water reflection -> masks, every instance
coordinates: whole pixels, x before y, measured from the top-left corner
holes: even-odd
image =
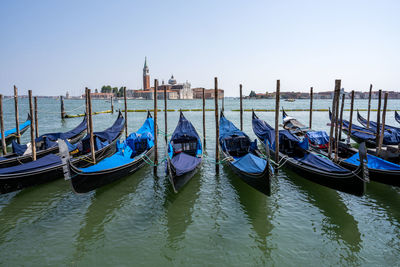
[[[256,240],[259,245],[259,248],[266,254],[267,258],[271,258],[271,253],[273,246],[267,242],[274,227],[272,223],[274,216],[275,207],[273,198],[265,195],[259,192],[248,185],[242,181],[237,177],[231,177],[230,181],[237,193],[240,204],[243,208],[243,212],[247,215],[248,220],[257,235]]]
[[[166,210],[167,226],[167,232],[168,234],[167,239],[168,247],[174,249],[178,249],[178,243],[183,239],[188,226],[193,223],[192,213],[193,215],[194,205],[199,195],[200,181],[201,176],[198,172],[176,195],[170,188],[168,185],[165,199],[164,208]]]
[[[284,171],[290,179],[290,180],[307,199],[309,203],[318,208],[325,218],[321,223],[322,230],[329,239],[333,241],[340,240],[344,241],[344,244],[350,249],[349,258],[347,258],[343,255],[340,255],[347,261],[354,263],[357,252],[360,252],[361,248],[361,235],[359,231],[358,224],[354,217],[350,214],[348,209],[341,199],[337,191],[317,184],[305,179],[293,172],[285,169]]]
[[[69,186],[61,179],[41,185],[27,188],[12,194],[13,196],[0,212],[0,244],[4,243],[7,234],[13,230],[18,231],[18,227],[31,224],[42,219],[49,219],[57,214],[52,214],[51,210],[56,209],[60,204],[61,200],[71,193]],[[10,198],[6,195],[1,197]]]
[[[394,187],[387,185],[375,182],[371,182],[368,185],[366,195],[373,200],[375,200],[375,204],[381,209],[384,209],[387,215],[390,222],[393,226],[400,226],[400,188]],[[371,207],[374,209],[374,206]]]
[[[135,192],[139,184],[146,175],[146,170],[143,168],[136,173],[101,188],[100,188],[93,192],[85,195],[77,195],[74,197],[78,198],[88,196],[92,197],[90,205],[87,209],[85,216],[81,223],[83,225],[79,231],[76,243],[76,248],[74,256],[74,259],[78,260],[85,256],[91,249],[90,245],[105,239],[104,228],[116,215],[115,211],[121,208],[124,204],[128,195]]]

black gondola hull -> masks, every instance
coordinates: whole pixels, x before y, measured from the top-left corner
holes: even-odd
[[[347,193],[352,194],[358,196],[364,196],[366,189],[366,182],[362,179],[363,175],[359,172],[360,173],[351,173],[345,176],[343,175],[336,175],[332,173],[323,172],[319,172],[314,168],[305,165],[299,164],[289,159],[286,163],[286,167],[294,171],[306,179],[327,187]]]
[[[368,170],[369,172],[369,176],[370,180],[377,182],[382,183],[389,185],[400,187],[400,171],[381,170],[377,169],[373,169],[369,168]],[[350,170],[356,170],[358,166],[351,164],[347,163],[343,161],[340,164],[340,165]]]
[[[142,157],[128,164],[111,169],[107,170],[90,173],[84,173],[80,172],[78,168],[74,168],[75,163],[74,166],[70,166],[71,176],[70,182],[72,188],[74,192],[79,193],[85,193],[89,192],[106,185],[114,182],[122,178],[134,173],[145,165],[146,163],[143,157]],[[149,157],[153,154],[154,147],[147,151],[146,156]]]
[[[167,161],[168,167],[167,165],[167,170],[169,177],[171,183],[173,183],[173,188],[176,193],[178,191],[187,184],[198,171],[200,168],[202,163],[198,164],[194,169],[182,175],[176,175],[174,168],[169,159]]]
[[[271,194],[271,184],[270,175],[269,164],[267,164],[267,168],[261,173],[256,173],[256,174],[244,172],[237,168],[230,162],[228,160],[228,165],[235,174],[244,182],[258,191],[266,195],[270,196]],[[229,155],[224,152],[223,153],[224,157],[229,157]]]

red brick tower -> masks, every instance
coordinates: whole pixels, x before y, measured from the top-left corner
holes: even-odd
[[[143,90],[150,90],[150,82],[149,69],[147,65],[147,59],[145,56],[145,61],[143,71]]]

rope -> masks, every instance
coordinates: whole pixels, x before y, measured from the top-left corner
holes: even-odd
[[[85,107],[85,105],[82,105],[78,107],[70,110],[64,110],[64,113],[69,113],[73,111],[74,111],[83,107]],[[38,110],[38,112],[42,113],[41,112],[49,114],[60,114],[60,112],[51,112]]]
[[[160,133],[162,136],[166,136],[167,137],[172,136],[172,134],[165,133],[165,132],[161,130],[157,127],[157,132],[158,136]]]

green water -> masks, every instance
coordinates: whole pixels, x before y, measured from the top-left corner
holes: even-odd
[[[136,173],[89,194],[77,195],[72,192],[69,183],[61,179],[47,184],[0,196],[0,264],[8,266],[21,265],[41,266],[46,265],[109,265],[184,266],[190,265],[227,266],[319,266],[323,265],[368,266],[399,266],[400,252],[400,189],[372,182],[368,184],[366,196],[360,198],[320,186],[284,169],[272,180],[272,193],[270,197],[262,195],[245,184],[226,167],[221,167],[220,175],[215,176],[215,167],[211,162],[205,161],[200,171],[177,195],[173,193],[164,174],[164,164],[158,166],[158,177],[154,176],[151,166],[146,166]],[[60,119],[59,104],[56,100],[39,99],[39,133],[69,130],[80,122],[81,118],[68,119],[63,124]],[[210,158],[215,156],[215,131],[214,112],[206,112],[207,152]],[[225,100],[225,116],[239,126],[239,113],[229,110],[238,109],[238,100]],[[116,118],[116,114],[103,114],[94,116],[95,130],[101,130],[109,126]],[[201,108],[201,100],[168,101],[169,108]],[[135,131],[145,119],[146,113],[128,113],[129,132]],[[275,100],[245,100],[244,108],[273,108]],[[327,112],[314,112],[314,129],[327,129]],[[13,101],[5,101],[6,130],[14,126]],[[186,117],[193,122],[201,136],[202,130],[202,112],[185,112]],[[83,112],[82,100],[66,100],[65,105],[67,111],[75,109],[72,114]],[[127,107],[131,109],[141,109],[152,108],[152,101],[130,101]],[[251,128],[251,112],[244,112],[244,129],[251,138],[256,138]],[[178,120],[178,112],[169,112],[168,117],[168,133],[172,132]],[[308,108],[308,100],[281,104],[287,108]],[[96,99],[94,103],[94,111],[108,110],[110,104]],[[27,100],[20,100],[20,120],[26,119]],[[331,100],[314,100],[315,108],[326,108],[331,105]],[[258,112],[259,117],[273,123],[274,112]],[[308,124],[308,112],[293,112],[292,115]],[[358,100],[355,107],[367,108],[367,100]],[[388,108],[399,108],[397,100],[389,100]],[[164,140],[160,137],[160,157],[164,158]],[[159,113],[159,126],[164,129],[164,113]],[[391,111],[387,119],[387,124],[396,125]],[[213,100],[207,102],[207,108],[213,108]],[[29,141],[29,132],[23,136],[23,141]],[[122,107],[122,103],[116,103],[115,108]],[[164,107],[161,100],[158,107]]]

